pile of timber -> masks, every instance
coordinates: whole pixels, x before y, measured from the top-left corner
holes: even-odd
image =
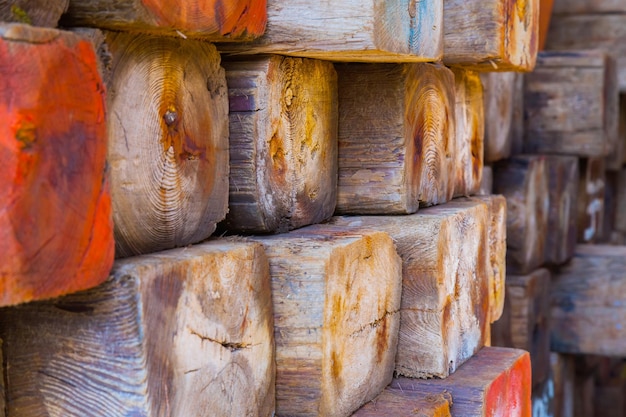
[[[306,3],[297,0],[237,1],[113,0],[11,0],[0,5],[0,112],[6,121],[1,128],[0,232],[5,234],[0,286],[0,416],[274,416],[389,416],[531,416],[539,403],[552,407],[555,383],[583,373],[562,355],[550,357],[550,317],[557,316],[548,268],[568,261],[578,249],[576,241],[599,242],[605,226],[605,158],[618,143],[613,58],[599,51],[537,55],[539,0],[353,1]],[[573,326],[563,326],[562,346],[585,345]],[[549,84],[554,81],[590,88],[572,93]],[[600,278],[599,291],[615,288],[611,277]],[[564,408],[573,397],[560,390]],[[594,108],[569,120],[573,111]],[[624,203],[616,190],[615,206]]]

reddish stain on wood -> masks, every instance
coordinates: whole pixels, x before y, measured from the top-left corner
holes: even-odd
[[[52,297],[98,285],[107,277],[113,261],[113,244],[110,195],[106,175],[106,146],[104,88],[97,70],[96,56],[90,43],[77,40],[73,35],[63,34],[44,42],[30,43],[22,38],[15,41],[0,38],[0,155],[0,250],[3,260],[0,270],[0,305],[10,305],[32,300]]]
[[[525,355],[515,362],[511,368],[499,375],[491,384],[486,391],[485,396],[485,417],[492,417],[507,416],[512,417],[532,417],[530,400],[532,383],[531,378],[531,363],[529,355]]]

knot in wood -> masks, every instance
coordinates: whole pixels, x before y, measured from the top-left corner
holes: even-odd
[[[178,116],[176,111],[169,109],[165,112],[165,113],[163,117],[166,124],[166,125],[170,126],[176,123],[178,119]]]

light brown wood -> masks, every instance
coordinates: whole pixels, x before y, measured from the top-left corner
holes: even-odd
[[[347,416],[380,393],[392,378],[398,337],[402,275],[401,260],[390,237],[386,233],[375,231],[354,232],[349,229],[318,224],[280,235],[252,238],[264,245],[270,261],[276,344],[276,414],[294,416]]]
[[[4,310],[0,320],[0,332],[4,341],[7,388],[7,414],[12,415],[107,416],[117,415],[168,416],[212,415],[219,416],[271,416],[274,411],[274,350],[272,310],[268,261],[260,245],[223,239],[190,247],[117,261],[109,281],[94,289],[45,302],[32,303]]]
[[[388,388],[398,391],[413,393],[417,395],[438,395],[443,390],[448,391],[452,397],[451,416],[516,417],[531,417],[531,366],[529,354],[524,351],[516,349],[492,347],[484,347],[453,374],[444,379],[423,380],[404,378],[395,378]]]
[[[550,264],[559,265],[570,259],[573,254],[577,242],[578,222],[577,213],[578,207],[579,161],[577,157],[551,155],[546,157],[546,165],[548,180],[549,201],[548,224],[545,249],[545,261]]]
[[[268,19],[265,34],[252,43],[220,45],[221,53],[246,54],[271,53],[350,62],[420,62],[439,61],[442,55],[443,39],[443,5],[441,1],[433,0],[412,1],[408,0],[391,0],[382,2],[375,0],[358,1],[352,0],[340,0],[332,2],[312,2],[301,0],[267,0]]]
[[[61,16],[68,9],[69,0],[2,0],[0,3],[0,21],[5,22],[14,22],[52,28],[56,27]]]
[[[511,0],[507,1],[489,0],[445,0],[444,5],[444,53],[443,60],[446,65],[459,65],[483,71],[530,71],[534,68],[538,47],[539,13],[539,0]]]
[[[418,206],[444,203],[453,197],[456,151],[454,105],[454,77],[452,71],[443,66],[430,64],[337,64],[336,68],[339,76],[339,170],[337,212],[359,214],[404,214],[417,212]]]
[[[476,194],[478,196],[488,196],[493,194],[493,171],[492,166],[486,165],[483,167],[483,171],[480,186]]]
[[[488,240],[489,212],[486,204],[479,201],[459,201],[455,200],[444,205],[424,209],[414,215],[402,216],[356,216],[334,217],[331,223],[358,231],[370,228],[386,232],[393,238],[403,262],[403,284],[399,339],[395,367],[396,374],[413,377],[447,377],[481,348],[489,337],[489,299],[490,295],[488,263]]]
[[[384,417],[388,416],[403,417],[450,417],[450,407],[452,403],[452,398],[449,392],[443,390],[438,394],[432,394],[424,395],[410,391],[402,391],[391,388],[386,388],[380,395],[353,414],[353,417]]]
[[[543,264],[545,259],[545,250],[549,204],[548,182],[545,164],[545,156],[517,155],[507,160],[498,162],[494,167],[494,192],[504,195],[507,200],[507,272],[514,274],[525,274],[529,273]]]
[[[524,110],[526,123],[525,128],[524,151],[530,153],[541,153],[564,154],[585,157],[607,156],[615,147],[618,135],[619,90],[616,76],[615,61],[607,54],[598,50],[588,51],[549,51],[540,53],[535,70],[525,76]]]
[[[557,273],[551,290],[552,306],[552,350],[565,353],[605,355],[610,356],[624,356],[626,351],[626,330],[623,323],[626,318],[626,299],[625,295],[626,277],[626,246],[594,245],[578,245],[574,258]]]
[[[228,95],[224,71],[220,66],[220,58],[214,46],[204,42],[171,38],[109,32],[105,39],[111,58],[106,78],[107,92],[109,144],[108,161],[111,166],[111,181],[116,247],[116,256],[121,257],[152,252],[192,244],[207,238],[214,232],[216,223],[226,217],[228,198]]]
[[[620,0],[554,0],[553,11],[554,14],[562,15],[569,14],[586,14],[590,13],[597,14],[606,13],[617,14],[626,13],[626,4]]]
[[[251,233],[283,232],[325,220],[334,214],[337,195],[337,77],[332,63],[318,60],[275,56],[237,62],[224,62],[229,93],[230,163],[230,183],[229,210],[222,228],[230,231]]]
[[[476,194],[480,188],[482,176],[484,155],[484,133],[485,129],[484,116],[483,91],[481,80],[478,73],[460,68],[453,68],[455,80],[455,103],[456,147],[456,164],[455,196],[466,196]]]
[[[504,311],[501,318],[492,325],[492,346],[512,347],[528,351],[531,357],[533,386],[542,383],[548,378],[550,363],[550,285],[551,275],[547,269],[539,269],[528,275],[508,275],[506,279],[506,298]]]
[[[605,162],[604,158],[589,158],[580,160],[580,179],[578,191],[577,215],[578,221],[578,243],[592,243],[599,242],[602,237],[604,220],[605,204],[605,187],[606,181],[605,168]]]

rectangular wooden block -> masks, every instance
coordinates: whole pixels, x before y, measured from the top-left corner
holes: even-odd
[[[342,0],[331,2],[308,2],[300,0],[267,0],[268,19],[265,34],[252,43],[220,45],[222,53],[250,54],[269,53],[351,62],[420,62],[439,61],[442,55],[443,39],[443,5],[441,1],[433,0],[414,1],[408,0],[391,0],[382,2],[375,0],[358,1]]]
[[[5,0],[0,5],[0,22],[11,22],[28,24],[36,26],[55,28],[58,24],[61,15],[68,9],[69,0]]]
[[[590,354],[622,357],[626,355],[626,332],[624,324],[626,317],[626,246],[594,245],[578,245],[573,259],[556,274],[551,292],[552,306],[551,318],[553,319],[551,342],[552,351],[579,354]]]
[[[467,417],[494,417],[498,416],[517,417],[530,417],[532,412],[531,405],[531,364],[529,354],[524,351],[510,348],[484,347],[453,374],[444,379],[423,380],[404,378],[397,378],[392,381],[389,388],[397,391],[414,393],[418,395],[438,395],[443,389],[452,395],[451,415]]]
[[[402,299],[398,348],[395,364],[396,374],[414,377],[447,377],[481,348],[489,337],[489,308],[488,241],[489,213],[487,205],[479,201],[469,201],[459,202],[455,200],[444,205],[424,209],[414,215],[400,216],[350,216],[333,218],[331,223],[357,231],[370,228],[388,233],[394,241],[403,263]]]
[[[539,9],[539,0],[514,0],[505,2],[496,0],[445,0],[444,5],[444,53],[443,60],[446,65],[460,65],[483,71],[530,71],[534,68],[538,49]]]
[[[580,160],[580,180],[578,190],[577,216],[578,220],[578,243],[593,243],[600,242],[602,238],[604,221],[605,205],[605,193],[606,183],[605,162],[605,158],[588,158]]]
[[[501,318],[492,325],[492,346],[512,347],[528,351],[531,355],[533,387],[547,380],[550,363],[550,285],[551,275],[547,269],[539,269],[528,275],[508,275],[506,281],[506,298],[504,311]]]
[[[0,203],[0,249],[3,259],[0,269],[0,307],[34,300],[50,298],[96,286],[107,278],[114,256],[113,226],[111,218],[111,197],[108,180],[109,170],[106,160],[107,146],[104,99],[105,95],[94,49],[91,44],[73,33],[21,24],[0,24],[0,147]]]
[[[392,378],[398,338],[402,276],[401,260],[389,235],[378,231],[364,231],[357,233],[346,228],[318,224],[280,235],[252,238],[264,245],[270,261],[276,345],[276,414],[294,416],[347,416],[380,393]]]
[[[334,214],[337,196],[337,76],[332,63],[324,61],[273,55],[269,57],[222,63],[226,70],[230,111],[229,116],[230,180],[229,211],[221,227],[232,232],[256,233],[283,232],[325,220]]]
[[[555,154],[564,154],[585,157],[593,157],[606,156],[614,150],[617,141],[618,129],[619,92],[614,60],[607,54],[599,50],[588,51],[549,51],[540,53],[535,70],[525,76],[524,108],[526,124],[525,128],[524,151],[528,153]]]
[[[456,169],[455,86],[453,72],[442,65],[426,64],[338,64],[339,114],[338,188],[337,213],[346,214],[408,214],[416,212],[419,206],[445,203],[453,197]]]
[[[118,261],[108,281],[93,289],[45,302],[32,303],[5,309],[0,313],[0,334],[3,339],[6,368],[8,415],[61,415],[71,417],[125,415],[157,417],[166,415],[177,416],[205,415],[224,416],[271,416],[274,411],[274,347],[272,306],[268,262],[261,245],[221,239],[195,246]]]
[[[450,410],[452,399],[450,393],[444,390],[437,394],[429,394],[425,395],[411,391],[402,391],[388,387],[378,396],[373,400],[362,407],[351,416],[356,417],[384,417],[388,416],[407,417],[411,416],[424,417],[451,417]]]

